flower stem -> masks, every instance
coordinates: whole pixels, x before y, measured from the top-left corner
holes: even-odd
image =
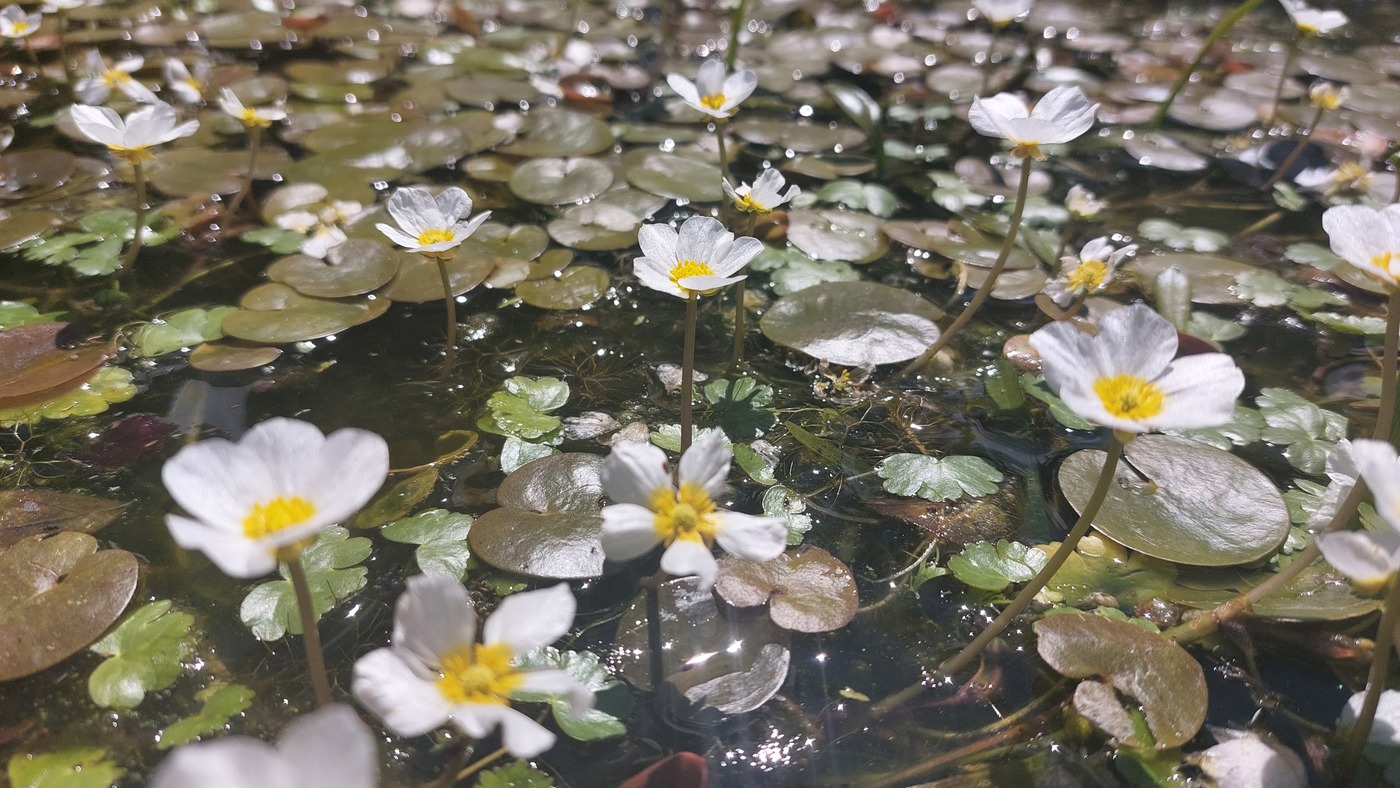
[[[686,303],[684,345],[683,349],[680,414],[680,441],[682,454],[691,446],[693,425],[692,410],[695,347],[698,310],[698,293],[690,291]]]
[[[76,87],[77,79],[76,72],[67,42],[68,19],[66,10],[61,9],[56,12],[57,20],[57,29],[56,34],[60,59],[67,84],[70,99],[77,103]]]
[[[1020,181],[1015,205],[1006,236],[999,254],[986,279],[971,301],[959,316],[928,349],[902,369],[896,379],[901,380],[912,374],[935,357],[972,318],[990,295],[1009,257],[1018,236],[1027,197],[1033,159],[1028,156],[1022,160]]]
[[[1189,65],[1178,77],[1165,101],[1161,104],[1149,122],[1149,127],[1155,129],[1161,126],[1175,100],[1219,40],[1225,36],[1244,16],[1261,4],[1264,0],[1245,0],[1216,25],[1203,43],[1196,56]]]
[[[1390,658],[1397,622],[1400,622],[1400,579],[1393,572],[1388,579],[1388,589],[1384,602],[1384,609],[1375,638],[1372,660],[1368,674],[1367,685],[1361,709],[1355,722],[1348,731],[1334,771],[1337,785],[1349,785],[1372,728],[1381,693],[1387,681]]]
[[[228,206],[225,215],[231,217],[235,214],[242,203],[247,197],[251,191],[254,175],[254,170],[260,150],[263,131],[262,127],[254,125],[248,128],[249,140],[249,157],[247,169],[240,190]]]
[[[1270,178],[1263,186],[1263,190],[1270,190],[1284,177],[1286,173],[1298,160],[1307,146],[1307,142],[1325,114],[1326,108],[1319,106],[1310,123],[1298,136],[1299,140],[1293,149]]]
[[[324,706],[331,702],[331,691],[321,646],[317,619],[307,578],[299,555],[286,560],[295,595],[304,637],[303,641],[318,706]]]
[[[726,72],[733,72],[739,49],[739,40],[740,32],[746,20],[749,0],[741,0],[731,15],[728,43],[725,59],[725,66]]]
[[[716,137],[718,146],[719,164],[721,172],[722,180],[732,180],[730,175],[724,131],[725,119],[715,119],[714,124]],[[725,194],[721,189],[721,195]]]
[[[1274,98],[1267,124],[1270,128],[1276,123],[1277,115],[1285,85],[1288,79],[1288,74],[1294,62],[1302,35],[1301,31],[1297,31],[1289,43],[1279,81],[1275,91]]]
[[[746,279],[742,279],[735,285],[735,296],[734,335],[730,364],[732,368],[738,366],[743,357],[745,338],[745,309]],[[757,220],[757,213],[750,213],[746,236],[754,236]]]
[[[135,190],[135,209],[134,232],[133,240],[122,260],[122,272],[130,270],[134,263],[142,247],[144,229],[146,213],[146,201],[147,197],[144,173],[142,163],[138,161],[132,161],[134,186]]]
[[[944,676],[952,676],[972,662],[1008,625],[1028,607],[1035,597],[1048,583],[1073,552],[1081,538],[1087,533],[1107,496],[1115,477],[1115,473],[1126,442],[1131,441],[1135,434],[1116,431],[1107,448],[1107,455],[1097,483],[1078,520],[1055,552],[1036,575],[986,629],[956,655],[939,666],[937,671]]]
[[[435,258],[443,289],[446,309],[446,352],[441,375],[443,382],[448,380],[454,367],[457,342],[458,323],[456,313],[456,305],[446,261],[451,258],[438,253]]]
[[[1395,413],[1397,390],[1397,366],[1400,362],[1400,287],[1395,287],[1390,290],[1388,301],[1381,374],[1381,398],[1377,420],[1372,437],[1377,440],[1389,440]]]
[[[462,784],[468,778],[507,754],[507,750],[503,747],[482,757],[457,773],[456,777],[452,782],[453,785]]]

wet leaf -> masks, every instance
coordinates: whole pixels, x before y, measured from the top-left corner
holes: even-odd
[[[70,389],[46,399],[30,404],[0,409],[0,425],[29,424],[45,419],[62,419],[71,417],[93,415],[106,411],[110,404],[124,402],[135,396],[137,392],[131,372],[117,367],[103,367],[77,388]]]
[[[1250,614],[1266,618],[1287,621],[1344,621],[1372,613],[1379,608],[1379,600],[1357,596],[1352,586],[1344,576],[1324,564],[1320,564],[1307,569],[1288,585],[1270,594],[1253,605]],[[1267,580],[1273,573],[1242,573],[1236,570],[1217,572],[1202,576],[1194,575],[1182,577],[1166,598],[1174,602],[1196,608],[1210,609]]]
[[[1148,725],[1159,749],[1177,747],[1190,740],[1204,723],[1207,706],[1207,695],[1204,675],[1199,663],[1175,643],[1128,623],[1086,614],[1068,613],[1043,618],[1035,623],[1038,654],[1055,670],[1069,678],[1100,677],[1119,692],[1133,698],[1142,705]]]
[[[360,295],[374,291],[394,279],[403,256],[395,253],[385,244],[378,241],[352,238],[331,249],[324,260],[305,255],[296,255],[279,260],[268,268],[267,275],[270,280],[288,285],[303,295],[320,298],[337,298]]]
[[[813,526],[812,517],[805,513],[807,507],[805,498],[786,486],[775,484],[765,492],[761,502],[762,511],[765,516],[782,518],[785,522],[788,530],[787,543],[791,546],[800,544]],[[752,452],[747,446],[741,444],[735,446],[736,461],[739,461],[739,449],[745,449]]]
[[[550,705],[555,722],[566,735],[581,741],[593,741],[621,736],[626,733],[626,725],[616,717],[596,708],[579,715],[573,715],[567,694],[558,694],[518,691],[512,694],[512,699],[527,702],[544,702]],[[621,685],[611,675],[598,656],[591,652],[561,651],[552,647],[544,647],[521,657],[516,664],[522,670],[552,669],[561,670],[587,689],[600,693]]]
[[[398,261],[397,272],[384,294],[392,301],[413,303],[443,300],[444,294],[440,271],[436,261],[423,256],[406,252],[393,252]],[[459,247],[456,254],[446,265],[453,295],[460,295],[480,285],[494,270],[494,252],[488,247],[468,240]]]
[[[1270,555],[1281,545],[1289,530],[1289,516],[1281,494],[1268,478],[1248,463],[1224,451],[1193,441],[1161,435],[1143,435],[1128,444],[1107,498],[1094,523],[1095,528],[1118,543],[1156,558],[1198,566],[1224,566],[1251,562]],[[1106,458],[1102,451],[1084,450],[1068,457],[1057,474],[1067,499],[1078,511],[1086,503]]]
[[[275,283],[261,286],[245,294],[240,301],[240,309],[225,316],[221,324],[224,333],[235,338],[266,344],[284,344],[320,338],[341,332],[369,318],[374,303],[363,299],[336,301],[307,297],[284,285]]]
[[[435,468],[424,468],[399,482],[378,496],[347,523],[348,527],[357,530],[378,527],[407,516],[435,489],[440,472]]]
[[[601,542],[601,457],[592,454],[566,453],[531,461],[508,476],[496,494],[501,507],[479,516],[467,537],[474,556],[490,565],[517,574],[548,579],[581,579],[601,575],[604,557]]]
[[[183,671],[182,660],[188,655],[190,648],[189,636],[194,620],[190,614],[171,611],[172,602],[161,600],[143,606],[123,619],[113,630],[90,647],[92,651],[107,657],[88,678],[88,692],[94,703],[104,708],[132,709],[140,705],[146,693],[162,690],[172,685]]]
[[[914,454],[894,454],[881,461],[876,468],[886,490],[896,495],[917,496],[932,501],[954,500],[967,495],[978,497],[996,492],[1004,477],[1001,472],[981,458],[969,456],[954,456],[938,458]]]
[[[316,621],[337,604],[365,586],[367,569],[358,565],[371,555],[371,540],[363,537],[349,538],[349,530],[332,525],[321,532],[314,543],[303,552],[301,559],[311,594]],[[265,641],[276,640],[287,634],[300,635],[302,631],[294,589],[290,581],[285,579],[259,584],[245,597],[240,607],[240,618],[256,637]],[[284,564],[279,566],[279,574],[288,579],[290,573]]]
[[[763,333],[775,343],[795,349],[831,363],[854,366],[892,363],[914,359],[938,338],[940,332],[936,323],[943,311],[917,295],[904,290],[872,282],[838,282],[813,286],[782,298],[769,309],[760,322]]]
[[[882,222],[877,218],[866,213],[833,209],[795,210],[789,212],[788,238],[796,247],[815,259],[867,263],[879,258],[888,250],[888,243],[880,229]]]
[[[757,383],[753,378],[742,377],[733,381],[718,379],[707,382],[702,393],[711,406],[711,416],[733,439],[746,440],[763,435],[776,424],[777,416],[768,408],[772,403],[774,391],[771,387]]]
[[[192,308],[173,313],[157,321],[140,326],[131,337],[134,353],[139,357],[151,358],[221,338],[223,334],[221,327],[222,320],[229,314],[236,311],[235,307],[224,306],[212,309]]]
[[[613,182],[613,170],[601,161],[585,158],[539,158],[524,163],[511,174],[509,182],[510,189],[515,195],[528,202],[546,205],[558,205],[583,202],[594,197],[608,188]]]
[[[282,355],[282,349],[233,341],[221,341],[202,344],[192,350],[188,359],[191,366],[196,369],[207,372],[226,372],[247,370],[270,364]]]
[[[17,489],[0,491],[0,547],[8,547],[20,541],[61,531],[89,533],[99,530],[119,516],[126,504],[77,493],[65,493],[42,489]]]
[[[65,750],[53,753],[38,754],[18,752],[11,757],[7,766],[7,774],[12,788],[108,788],[123,775],[124,770],[106,759],[108,753],[104,748],[91,747]]]
[[[223,730],[232,718],[248,709],[255,694],[253,690],[243,685],[216,682],[198,693],[195,697],[203,703],[198,712],[169,724],[160,733],[157,748],[163,751],[195,740],[200,737]]]
[[[47,323],[19,327],[0,332],[0,409],[7,409],[36,403],[80,386],[95,373],[112,354],[110,347],[105,345],[73,349],[58,348],[55,342],[67,323]]]
[[[807,545],[785,553],[772,561],[758,562],[730,556],[720,558],[715,590],[728,604],[742,608],[768,605],[770,618],[781,628],[793,631],[811,633],[834,631],[846,625],[854,616],[859,604],[854,578],[846,565],[821,548]]]
[[[1284,446],[1284,455],[1295,468],[1310,474],[1320,474],[1324,471],[1326,459],[1338,440],[1346,436],[1347,421],[1344,416],[1321,408],[1295,393],[1279,388],[1264,388],[1256,400],[1260,414],[1267,426],[1261,431],[1261,439],[1269,443]]]
[[[120,550],[97,550],[97,541],[89,535],[63,532],[41,541],[22,541],[0,554],[0,682],[32,674],[59,663],[96,640],[120,615],[135,592],[139,566],[133,554]]]
[[[1091,533],[1083,539],[1045,587],[1059,596],[1066,605],[1076,606],[1100,595],[1110,595],[1122,606],[1131,607],[1156,597],[1169,598],[1179,571],[1174,564],[1124,550],[1121,546]],[[1058,548],[1059,542],[1041,547],[1042,552],[1048,555]]]
[[[419,545],[414,554],[416,562],[422,574],[444,574],[460,580],[465,578],[470,551],[466,541],[474,518],[469,515],[450,512],[443,509],[430,509],[414,516],[391,523],[381,528],[381,534],[391,541]]]
[[[534,157],[563,157],[586,156],[601,152],[613,144],[614,138],[612,131],[605,123],[591,116],[570,110],[549,108],[537,108],[527,116],[519,139],[499,149],[503,153],[515,156]]]
[[[532,442],[548,437],[552,439],[562,426],[562,420],[547,413],[562,406],[568,401],[569,386],[561,380],[547,377],[536,379],[520,376],[507,379],[502,390],[493,394],[487,404],[488,410],[478,420],[478,427],[484,431],[507,436],[514,436]]]
[[[579,265],[566,268],[557,277],[520,282],[515,289],[516,295],[525,303],[540,308],[562,310],[580,309],[597,301],[606,294],[611,281],[606,272],[596,267]]]
[[[710,163],[676,154],[642,150],[624,157],[623,165],[627,174],[628,183],[637,188],[666,198],[702,202],[716,202],[724,198],[720,182],[720,169]]]
[[[1045,553],[1017,542],[1000,540],[995,544],[984,541],[967,545],[963,552],[949,559],[947,566],[957,579],[971,587],[988,591],[1000,591],[1014,583],[1028,582],[1045,563],[1048,557]]]
[[[554,782],[548,775],[534,768],[526,761],[518,761],[483,772],[478,783],[478,788],[552,788]]]

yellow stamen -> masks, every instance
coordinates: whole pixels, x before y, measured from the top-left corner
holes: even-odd
[[[505,642],[489,645],[460,646],[443,658],[440,668],[441,676],[435,684],[445,699],[454,704],[486,704],[507,705],[510,695],[524,680],[524,675],[509,664],[514,654]]]
[[[1395,252],[1387,251],[1383,253],[1372,257],[1371,262],[1376,268],[1389,273],[1396,273],[1391,269],[1392,262],[1397,262]]]
[[[1108,273],[1108,267],[1103,261],[1095,259],[1083,260],[1076,269],[1067,276],[1070,289],[1079,293],[1085,293],[1094,291],[1102,287]]]
[[[1321,32],[1319,27],[1310,24],[1302,23],[1297,23],[1297,29],[1304,35],[1317,35]]]
[[[698,276],[714,276],[715,272],[708,263],[694,260],[685,260],[679,262],[670,270],[669,274],[671,281],[680,287],[679,281],[684,278]]]
[[[1154,384],[1140,377],[1124,374],[1101,378],[1094,383],[1093,390],[1099,397],[1106,410],[1115,417],[1133,419],[1149,418],[1159,414],[1163,408],[1163,392]]]
[[[133,164],[145,163],[153,160],[153,155],[149,148],[144,146],[140,147],[109,146],[109,150],[114,154]]]
[[[431,228],[421,232],[417,238],[418,243],[424,246],[442,242],[448,242],[455,239],[454,231],[447,229]]]
[[[743,195],[738,198],[736,205],[739,210],[746,212],[765,214],[770,212],[770,209],[759,203],[754,200],[751,195]]]
[[[722,93],[716,93],[701,97],[700,102],[704,107],[715,110],[721,109],[726,101],[726,96]]]
[[[260,116],[254,108],[244,108],[239,117],[245,127],[255,127],[266,128],[270,127],[271,123],[270,119]]]
[[[110,69],[103,72],[101,76],[102,81],[110,88],[116,88],[121,85],[132,81],[132,77],[126,72],[116,69]]]
[[[654,525],[657,535],[665,545],[669,546],[678,540],[692,541],[706,545],[714,540],[718,529],[718,519],[715,504],[702,486],[691,481],[681,484],[679,491],[674,496],[670,489],[662,488],[654,492],[649,503],[654,513]]]
[[[250,539],[260,539],[306,521],[316,513],[316,507],[310,502],[298,496],[289,497],[280,496],[266,503],[256,503],[249,514],[245,517],[242,524],[245,535]]]
[[[30,25],[24,21],[16,21],[12,28],[12,34],[16,36],[22,36],[30,31]]]
[[[1043,161],[1047,159],[1047,155],[1040,149],[1039,143],[1033,142],[1017,142],[1011,152],[1013,156],[1023,159],[1029,158],[1033,158],[1039,161]]]

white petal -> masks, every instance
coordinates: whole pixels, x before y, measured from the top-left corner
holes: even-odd
[[[683,455],[679,463],[679,480],[680,484],[691,483],[700,484],[711,498],[717,498],[725,492],[732,458],[732,450],[725,442],[723,433],[719,430],[713,430],[695,441]]]
[[[1231,357],[1222,353],[1210,353],[1183,357],[1172,362],[1165,373],[1154,382],[1164,393],[1162,413],[1145,420],[1156,430],[1179,429],[1196,429],[1222,425],[1232,420],[1236,401],[1244,386],[1244,376]]]
[[[638,241],[644,256],[656,261],[668,270],[678,259],[677,254],[678,232],[667,224],[649,224],[643,226],[638,233]]]
[[[1391,528],[1400,530],[1400,460],[1395,449],[1389,442],[1366,439],[1353,440],[1353,452],[1361,477],[1374,496],[1376,510]]]
[[[278,739],[277,748],[291,768],[297,786],[304,788],[375,788],[378,784],[378,754],[374,736],[355,711],[348,704],[332,703],[295,720],[286,727]]]
[[[708,590],[713,586],[717,573],[717,563],[710,548],[698,542],[689,540],[676,540],[663,554],[660,566],[666,573],[675,576],[697,575],[702,590]]]
[[[252,451],[231,442],[218,438],[202,441],[182,449],[162,467],[162,478],[167,491],[185,511],[206,524],[243,535],[243,521],[255,503],[271,501],[282,492],[258,456]]]
[[[745,236],[733,239],[722,259],[714,261],[711,265],[719,276],[728,276],[740,270],[764,249],[763,243],[756,238]]]
[[[1091,360],[1096,371],[1101,375],[1129,374],[1151,381],[1163,372],[1176,354],[1178,340],[1175,328],[1164,318],[1143,303],[1108,312],[1100,322],[1100,332],[1093,340]]]
[[[723,224],[717,220],[706,216],[696,216],[685,220],[680,229],[676,250],[677,260],[692,260],[713,265],[718,262],[716,253],[717,247],[731,243],[734,236],[725,229]]]
[[[447,224],[437,207],[436,202],[426,188],[417,187],[401,187],[394,192],[387,204],[387,211],[403,231],[416,239],[424,230],[434,228],[445,229]]]
[[[1373,532],[1342,532],[1319,535],[1315,540],[1325,559],[1334,567],[1356,583],[1369,585],[1381,583],[1397,569],[1397,551],[1400,547],[1400,535],[1388,529],[1383,529]]]
[[[451,187],[436,195],[435,202],[440,212],[449,223],[454,223],[468,216],[474,204],[466,191],[458,187]]]
[[[399,736],[418,736],[438,728],[449,719],[451,709],[446,700],[433,684],[417,676],[401,654],[392,649],[381,648],[362,657],[355,663],[352,693],[361,704],[384,722],[385,726]]]
[[[1069,321],[1056,321],[1030,334],[1029,343],[1041,357],[1043,374],[1050,389],[1058,395],[1070,380],[1092,377],[1094,371],[1091,365],[1091,358],[1093,339],[1079,330]]]
[[[664,452],[654,445],[625,441],[615,445],[603,463],[600,476],[603,490],[614,502],[649,506],[653,495],[659,490],[673,491],[670,468]]]
[[[515,654],[521,654],[553,643],[566,634],[573,623],[576,607],[576,600],[567,583],[560,583],[547,589],[513,594],[505,598],[483,625],[483,640],[485,644],[507,643]]]
[[[272,551],[247,538],[240,532],[231,532],[209,526],[203,523],[174,515],[166,515],[166,523],[174,541],[183,548],[197,550],[203,553],[222,571],[232,577],[245,578],[260,577],[273,571],[277,566],[277,559]]]
[[[502,711],[499,716],[502,732],[503,747],[516,758],[533,758],[552,748],[556,740],[555,735],[527,715],[506,707],[501,707]]]
[[[732,276],[727,277],[721,276],[700,275],[685,277],[677,280],[677,284],[682,291],[706,294],[746,279],[748,275]]]
[[[711,59],[702,64],[697,73],[695,84],[697,93],[702,97],[724,92],[726,71],[722,61]]]
[[[724,511],[719,513],[722,525],[717,534],[716,541],[726,551],[741,558],[756,561],[767,561],[776,558],[786,550],[788,530],[784,520],[780,518],[755,516]]]
[[[90,139],[103,145],[114,146],[120,145],[123,141],[125,125],[118,114],[109,108],[80,105],[74,105],[70,110],[70,114],[79,131]]]
[[[730,110],[735,108],[753,93],[757,85],[757,78],[755,72],[745,69],[730,76],[724,81],[722,92],[725,97],[724,108]]]
[[[989,98],[976,97],[969,109],[968,120],[977,132],[987,136],[1003,138],[1009,137],[1004,125],[1008,119],[1029,117],[1029,108],[1018,96],[1008,93],[1000,93]]]
[[[1094,124],[1097,105],[1092,105],[1079,87],[1061,86],[1053,89],[1040,99],[1030,114],[1031,119],[1045,120],[1052,123],[1061,129],[1060,137],[1046,142],[1067,142],[1085,133]]]
[[[221,739],[180,746],[162,762],[151,779],[150,788],[302,788],[295,781],[290,767],[271,745],[246,736],[232,736]]]
[[[655,526],[655,515],[649,508],[635,504],[616,504],[602,508],[602,545],[607,559],[615,561],[625,561],[644,555],[652,550],[661,541]]]
[[[681,289],[670,277],[669,272],[673,264],[667,264],[649,257],[641,257],[634,260],[634,273],[641,284],[653,290],[684,299],[689,297],[687,292]]]
[[[374,496],[387,478],[389,459],[387,443],[377,433],[351,428],[339,430],[328,437],[315,453],[308,451],[301,459],[308,469],[307,487],[302,494],[317,506],[316,518],[326,524],[342,522],[356,512]]]
[[[684,77],[677,74],[669,74],[667,78],[667,82],[674,92],[684,100],[687,104],[697,108],[701,105],[699,93],[694,83]]]
[[[406,588],[396,602],[392,640],[394,646],[411,654],[428,666],[438,666],[443,656],[454,648],[475,643],[476,614],[468,592],[456,579],[443,575],[417,575],[407,579]]]

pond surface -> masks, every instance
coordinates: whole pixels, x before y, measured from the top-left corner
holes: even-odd
[[[235,579],[170,539],[161,465],[183,446],[281,416],[382,434],[390,446],[390,478],[368,506],[305,553],[335,699],[349,703],[355,659],[389,643],[396,598],[420,571],[460,577],[483,615],[510,594],[569,581],[579,613],[557,656],[596,690],[598,713],[579,724],[544,702],[520,705],[560,735],[554,748],[522,763],[504,756],[455,783],[452,777],[501,745],[447,728],[404,739],[362,713],[378,740],[383,784],[613,786],[678,751],[702,755],[710,785],[1323,784],[1341,706],[1365,685],[1379,602],[1321,562],[1248,613],[1189,637],[1159,635],[1266,579],[1307,549],[1351,479],[1327,461],[1339,439],[1370,435],[1379,410],[1386,288],[1331,252],[1319,218],[1329,205],[1393,203],[1397,179],[1387,161],[1400,134],[1400,6],[1343,2],[1350,23],[1324,35],[1301,35],[1278,4],[1260,3],[1217,43],[1160,125],[1152,116],[1229,4],[1040,2],[1009,25],[993,25],[965,4],[746,3],[737,8],[540,2],[252,6],[199,1],[82,6],[45,14],[38,34],[12,41],[0,90],[6,148],[0,155],[0,601],[0,748],[14,786],[143,785],[174,744],[238,734],[266,739],[315,706],[290,584],[275,576]],[[695,427],[723,430],[735,453],[724,508],[783,519],[790,544],[775,570],[723,557],[715,593],[658,573],[659,551],[631,562],[602,560],[600,461],[618,441],[650,441],[677,458],[686,301],[645,287],[634,273],[640,227],[699,215],[765,243],[747,269],[743,359],[733,363],[734,288],[697,299]],[[1248,381],[1230,424],[1134,440],[1096,527],[1030,608],[972,667],[946,679],[936,674],[1038,570],[1089,498],[1109,437],[1050,392],[1025,336],[1057,316],[1045,284],[1096,237],[1135,247],[1102,291],[1073,305],[1091,323],[1118,306],[1144,300],[1180,329],[1182,352],[1228,352]],[[986,284],[1016,205],[1023,158],[967,122],[973,96],[1016,91],[1031,104],[1057,86],[1077,86],[1099,107],[1092,131],[1034,161],[1021,228],[985,308],[930,363],[902,372]],[[444,264],[395,246],[376,228],[396,187],[462,188],[489,218]],[[69,82],[109,85],[104,102],[126,117],[144,87],[199,129],[133,158],[92,142],[74,120]],[[737,48],[758,89],[718,129],[666,85]],[[769,166],[802,192],[770,214],[743,213],[724,195],[720,177],[749,184]],[[1216,744],[1246,732],[1294,782],[1231,782]],[[261,129],[219,109],[221,87],[250,107],[286,109]],[[1349,86],[1349,96],[1320,110],[1307,91],[1319,79]],[[457,350],[446,354],[444,279],[455,296]],[[1375,749],[1358,779],[1378,785],[1391,752]]]

